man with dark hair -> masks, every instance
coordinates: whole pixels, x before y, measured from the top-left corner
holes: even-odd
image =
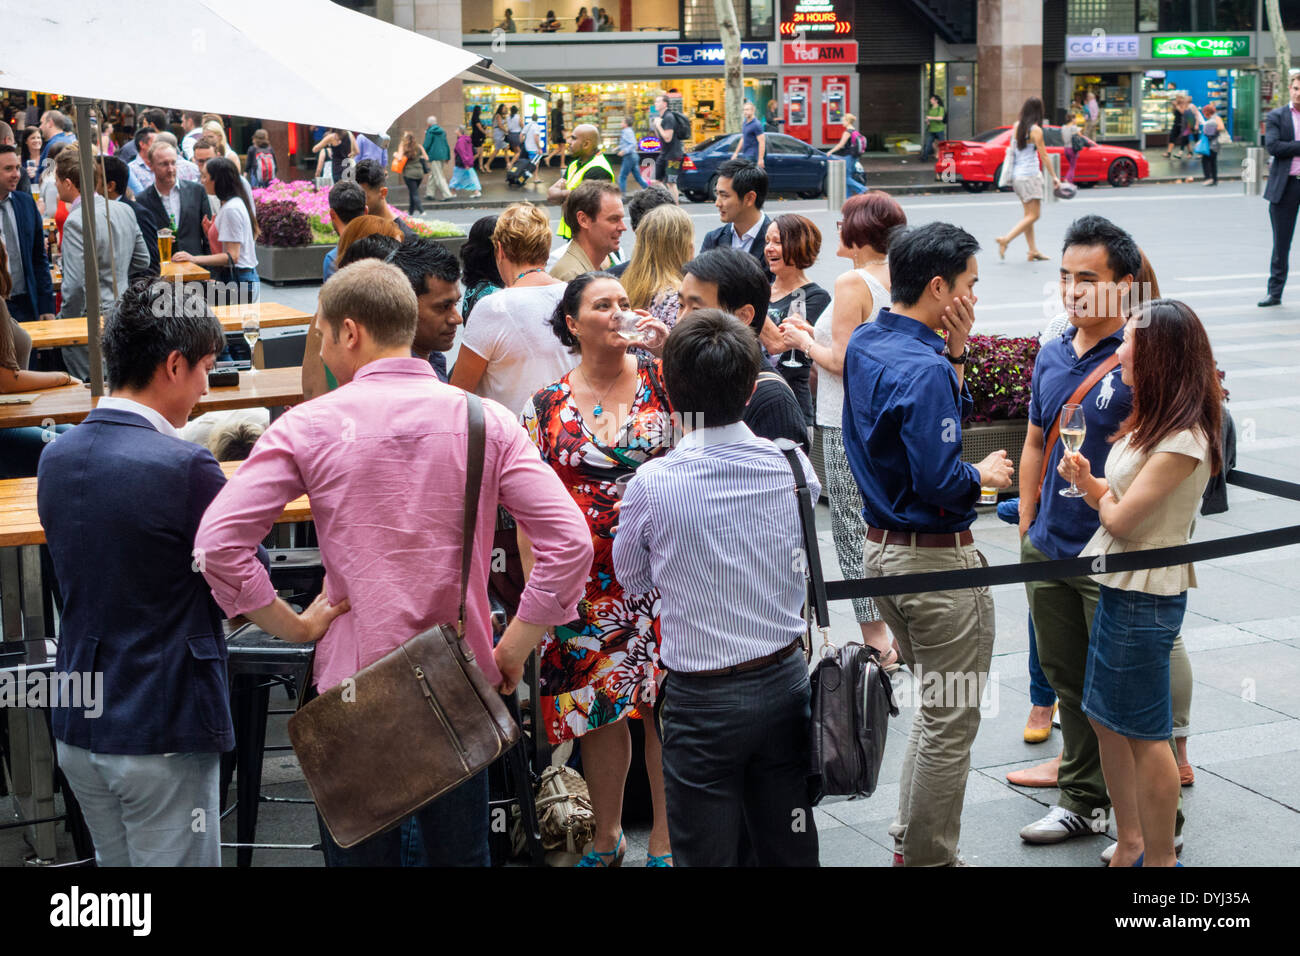
[[[962,229],[945,223],[932,223],[898,234],[889,245],[892,306],[852,332],[845,355],[843,437],[846,457],[863,496],[866,531],[864,570],[866,577],[985,566],[970,531],[981,487],[1008,488],[1013,467],[1002,449],[975,466],[961,461],[961,422],[972,401],[963,380],[967,341],[974,318],[977,241]],[[889,830],[895,841],[895,866],[961,866],[957,850],[971,748],[980,720],[980,702],[991,660],[994,608],[988,588],[877,596],[879,611],[897,640],[906,665],[937,691],[922,695],[903,763],[898,814]]]
[[[348,224],[367,211],[366,196],[361,186],[354,181],[344,180],[333,185],[330,189],[328,199],[330,221],[340,237]],[[326,253],[323,264],[323,280],[327,280],[335,273],[338,250],[337,245]]]
[[[1300,73],[1292,73],[1288,86],[1289,103],[1268,112],[1265,118],[1265,147],[1272,160],[1264,195],[1269,204],[1269,213],[1273,243],[1266,297],[1257,303],[1259,307],[1279,306],[1289,271],[1289,257],[1300,204]]]
[[[221,616],[200,573],[203,562],[192,555],[194,536],[204,511],[226,481],[211,453],[177,435],[197,400],[208,391],[208,375],[225,343],[221,325],[199,296],[173,283],[140,279],[125,290],[106,321],[102,340],[110,391],[80,425],[58,437],[39,459],[37,504],[63,602],[56,665],[58,672],[102,678],[103,713],[55,705],[51,716],[59,763],[85,816],[99,866],[220,866],[219,771],[221,754],[234,747]]]
[[[135,155],[127,161],[130,189],[137,196],[153,184],[155,176],[149,161],[149,151],[157,135],[157,131],[149,127],[141,126],[136,132],[133,138],[135,149]]]
[[[161,132],[167,130],[169,123],[168,114],[166,110],[156,107],[145,109],[140,115],[140,121],[141,125],[151,128],[156,132]]]
[[[610,256],[618,250],[621,237],[626,228],[621,193],[613,182],[601,180],[583,183],[569,194],[564,204],[563,215],[572,235],[567,248],[550,270],[551,276],[566,282],[579,275],[602,268]]]
[[[421,237],[405,241],[388,259],[407,276],[417,297],[418,312],[416,329],[411,350],[411,355],[430,361],[440,381],[448,382],[445,353],[454,344],[456,331],[463,321],[459,309],[461,294],[459,283],[460,265],[456,257],[434,239]]]
[[[54,299],[41,216],[32,195],[17,190],[22,166],[16,146],[0,145],[0,233],[6,247],[12,288],[5,303],[14,321],[49,320],[54,318]]]
[[[437,381],[427,361],[410,356],[417,325],[417,301],[408,278],[392,265],[368,259],[342,268],[321,290],[318,319],[322,358],[344,386],[290,409],[267,429],[229,485],[206,512],[196,539],[215,598],[229,616],[243,614],[270,633],[295,642],[318,641],[311,684],[318,693],[338,685],[428,627],[457,619],[469,408],[467,393]],[[510,694],[521,678],[525,661],[547,628],[572,619],[592,562],[591,535],[582,514],[553,470],[542,462],[513,411],[488,400],[482,402],[486,451],[464,621],[465,640],[488,681]],[[324,594],[307,614],[298,615],[277,593],[253,551],[288,502],[302,493],[331,504],[314,514],[321,550],[328,567]],[[487,772],[481,772],[414,814],[430,866],[487,865],[489,824]],[[513,619],[494,648],[487,588],[494,514],[504,504],[532,543],[535,563]],[[326,865],[396,866],[402,863],[400,826],[343,850],[320,822]],[[401,521],[378,520],[401,498]],[[312,609],[328,630],[312,626]]]
[[[650,185],[634,194],[626,203],[627,216],[634,234],[645,215],[653,208],[666,204],[676,204],[676,200],[666,187],[658,183],[651,183]],[[616,277],[621,277],[626,270],[631,260],[630,255],[626,260],[610,265],[606,270]]]
[[[373,159],[363,159],[356,163],[354,169],[356,183],[362,188],[366,198],[367,213],[393,223],[402,233],[404,239],[415,238],[418,234],[404,220],[394,215],[387,202],[388,189],[386,166]]]
[[[159,275],[160,260],[156,237],[158,227],[150,211],[128,195],[128,173],[126,164],[115,156],[103,157],[107,199],[119,201],[133,212],[149,253],[150,260],[146,271],[132,272],[131,276],[132,280],[148,275]]]
[[[717,248],[734,248],[749,253],[763,269],[770,283],[773,278],[765,253],[766,233],[771,221],[762,211],[768,189],[768,174],[748,159],[731,159],[720,165],[715,190],[715,204],[723,225],[705,235],[701,248],[702,252]]]
[[[160,230],[165,226],[171,229],[174,235],[174,251],[183,251],[193,256],[210,254],[207,232],[202,221],[211,214],[206,190],[198,183],[179,179],[176,151],[170,144],[160,143],[151,153],[155,158],[154,178],[150,186],[137,194],[137,200],[149,213]],[[147,241],[156,242],[156,229],[153,236],[146,236]]]
[[[753,258],[729,247],[702,253],[685,264],[680,294],[680,313],[682,317],[695,310],[705,308],[720,309],[733,315],[753,330],[756,338],[766,322],[771,286]],[[787,438],[805,450],[810,446],[807,423],[797,398],[788,384],[763,361],[764,368],[745,410],[743,421],[757,436],[772,439]]]
[[[1122,343],[1124,326],[1135,305],[1150,298],[1150,292],[1135,285],[1142,263],[1140,249],[1127,232],[1103,217],[1091,215],[1073,221],[1065,234],[1060,271],[1060,291],[1069,325],[1064,334],[1043,345],[1034,364],[1028,430],[1020,462],[1019,515],[1021,562],[1030,563],[1077,557],[1099,526],[1097,513],[1079,498],[1063,497],[1067,484],[1056,471],[1064,446],[1058,441],[1046,442],[1066,402],[1081,404],[1087,427],[1081,452],[1092,461],[1105,463],[1110,437],[1131,412],[1132,391],[1122,380],[1116,353]],[[1097,738],[1081,706],[1091,627],[1099,596],[1098,581],[1088,576],[1026,583],[1038,661],[1058,700],[1063,748],[1062,757],[1007,775],[1013,784],[1060,787],[1057,802],[1045,816],[1020,830],[1021,839],[1032,844],[1055,844],[1076,837],[1103,833],[1111,804],[1102,771]],[[1051,708],[1039,708],[1038,721],[1050,728]],[[1122,862],[1130,863],[1142,848],[1125,847]]]
[[[183,134],[180,144],[181,153],[186,160],[194,161],[194,152],[195,144],[204,133],[202,113],[197,111],[187,110],[182,112],[181,124]]]
[[[819,848],[807,790],[809,702],[808,672],[802,654],[804,579],[796,557],[802,553],[801,527],[789,461],[771,442],[759,438],[740,420],[764,362],[757,342],[731,314],[704,308],[677,322],[663,349],[663,374],[669,397],[687,432],[675,449],[639,468],[622,501],[612,553],[617,577],[630,595],[658,589],[661,601],[661,658],[669,674],[658,690],[657,710],[663,746],[663,764],[674,864],[682,866],[736,866],[744,832],[759,866],[816,866]],[[815,502],[821,489],[809,461],[796,453]]]
[[[662,144],[660,153],[656,160],[655,179],[665,184],[677,201],[678,196],[677,181],[685,154],[684,145],[691,135],[691,124],[682,113],[672,108],[668,93],[660,93],[654,98],[655,114],[651,124]]]

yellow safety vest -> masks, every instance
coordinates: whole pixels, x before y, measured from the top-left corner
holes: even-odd
[[[581,184],[587,172],[593,168],[602,169],[608,173],[612,183],[614,179],[614,174],[611,166],[600,149],[586,164],[580,166],[578,160],[574,160],[569,166],[565,174],[565,185],[567,190],[571,191]],[[562,215],[557,228],[557,235],[564,239],[571,239],[571,232]]]

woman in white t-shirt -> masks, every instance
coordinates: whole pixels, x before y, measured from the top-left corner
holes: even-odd
[[[474,310],[474,325],[466,326],[449,384],[500,402],[516,415],[537,390],[560,379],[577,365],[578,358],[558,341],[549,323],[566,285],[545,272],[552,236],[545,212],[530,203],[515,203],[501,212],[491,238],[503,289],[478,301]]]
[[[1058,471],[1084,492],[1084,500],[1099,512],[1100,527],[1080,555],[1098,558],[1100,594],[1089,639],[1082,707],[1097,735],[1103,772],[1113,808],[1118,841],[1110,866],[1176,866],[1174,832],[1180,787],[1178,767],[1168,741],[1172,731],[1170,650],[1182,627],[1189,589],[1197,584],[1191,564],[1105,573],[1106,556],[1186,544],[1190,540],[1207,481],[1223,467],[1221,443],[1222,392],[1208,336],[1194,312],[1182,302],[1157,298],[1128,323],[1118,354],[1122,381],[1133,389],[1133,412],[1122,424],[1106,461],[1104,478],[1093,476],[1089,461],[1076,452],[1064,455]]]
[[[242,185],[243,180],[234,161],[218,157],[207,161],[201,173],[201,182],[209,195],[215,195],[221,204],[213,220],[204,219],[204,227],[209,236],[210,254],[195,256],[182,251],[173,254],[173,262],[190,261],[209,270],[214,280],[239,284],[239,302],[257,301],[260,293],[260,283],[257,268],[256,239],[259,233],[255,212]]]

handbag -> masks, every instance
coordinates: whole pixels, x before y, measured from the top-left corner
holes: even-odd
[[[480,670],[464,639],[465,605],[484,464],[485,428],[481,400],[467,393],[468,447],[458,619],[455,626],[444,624],[431,627],[304,706],[287,722],[290,739],[321,817],[335,842],[345,850],[391,828],[478,773],[518,742],[519,730],[500,696]]]
[[[849,643],[838,649],[829,641],[829,619],[825,583],[817,547],[811,497],[794,445],[785,439],[778,444],[794,472],[809,583],[809,601],[822,636],[821,658],[810,677],[811,718],[809,725],[809,799],[814,805],[827,795],[871,796],[876,787],[885,751],[888,718],[899,714],[890,679],[881,666],[877,651],[860,643]]]
[[[1013,152],[1015,140],[1015,127],[1012,127],[1011,136],[998,174],[997,185],[999,189],[1010,186],[1013,176],[1013,170],[1014,156]]]
[[[409,158],[404,154],[398,154],[393,160],[391,167],[392,171],[393,172],[400,175],[406,167]]]
[[[550,766],[543,771],[535,799],[539,831],[543,848],[548,851],[547,862],[551,866],[573,865],[595,837],[595,818],[587,783],[578,772],[566,766]],[[526,853],[527,839],[521,814],[517,804],[512,809],[511,841],[513,854],[520,857]]]
[[[1202,133],[1193,148],[1193,152],[1202,156],[1208,156],[1212,153],[1209,137]]]

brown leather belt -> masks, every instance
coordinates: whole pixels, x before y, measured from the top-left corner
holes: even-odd
[[[891,531],[887,531],[867,526],[866,536],[869,541],[894,545],[912,546],[914,541],[916,547],[931,548],[950,548],[958,545],[973,545],[973,536],[970,530],[946,534]]]
[[[732,676],[764,668],[778,663],[802,648],[802,639],[797,639],[788,646],[772,654],[728,667],[714,670],[693,672],[671,671],[672,676],[686,677],[690,678]]]

